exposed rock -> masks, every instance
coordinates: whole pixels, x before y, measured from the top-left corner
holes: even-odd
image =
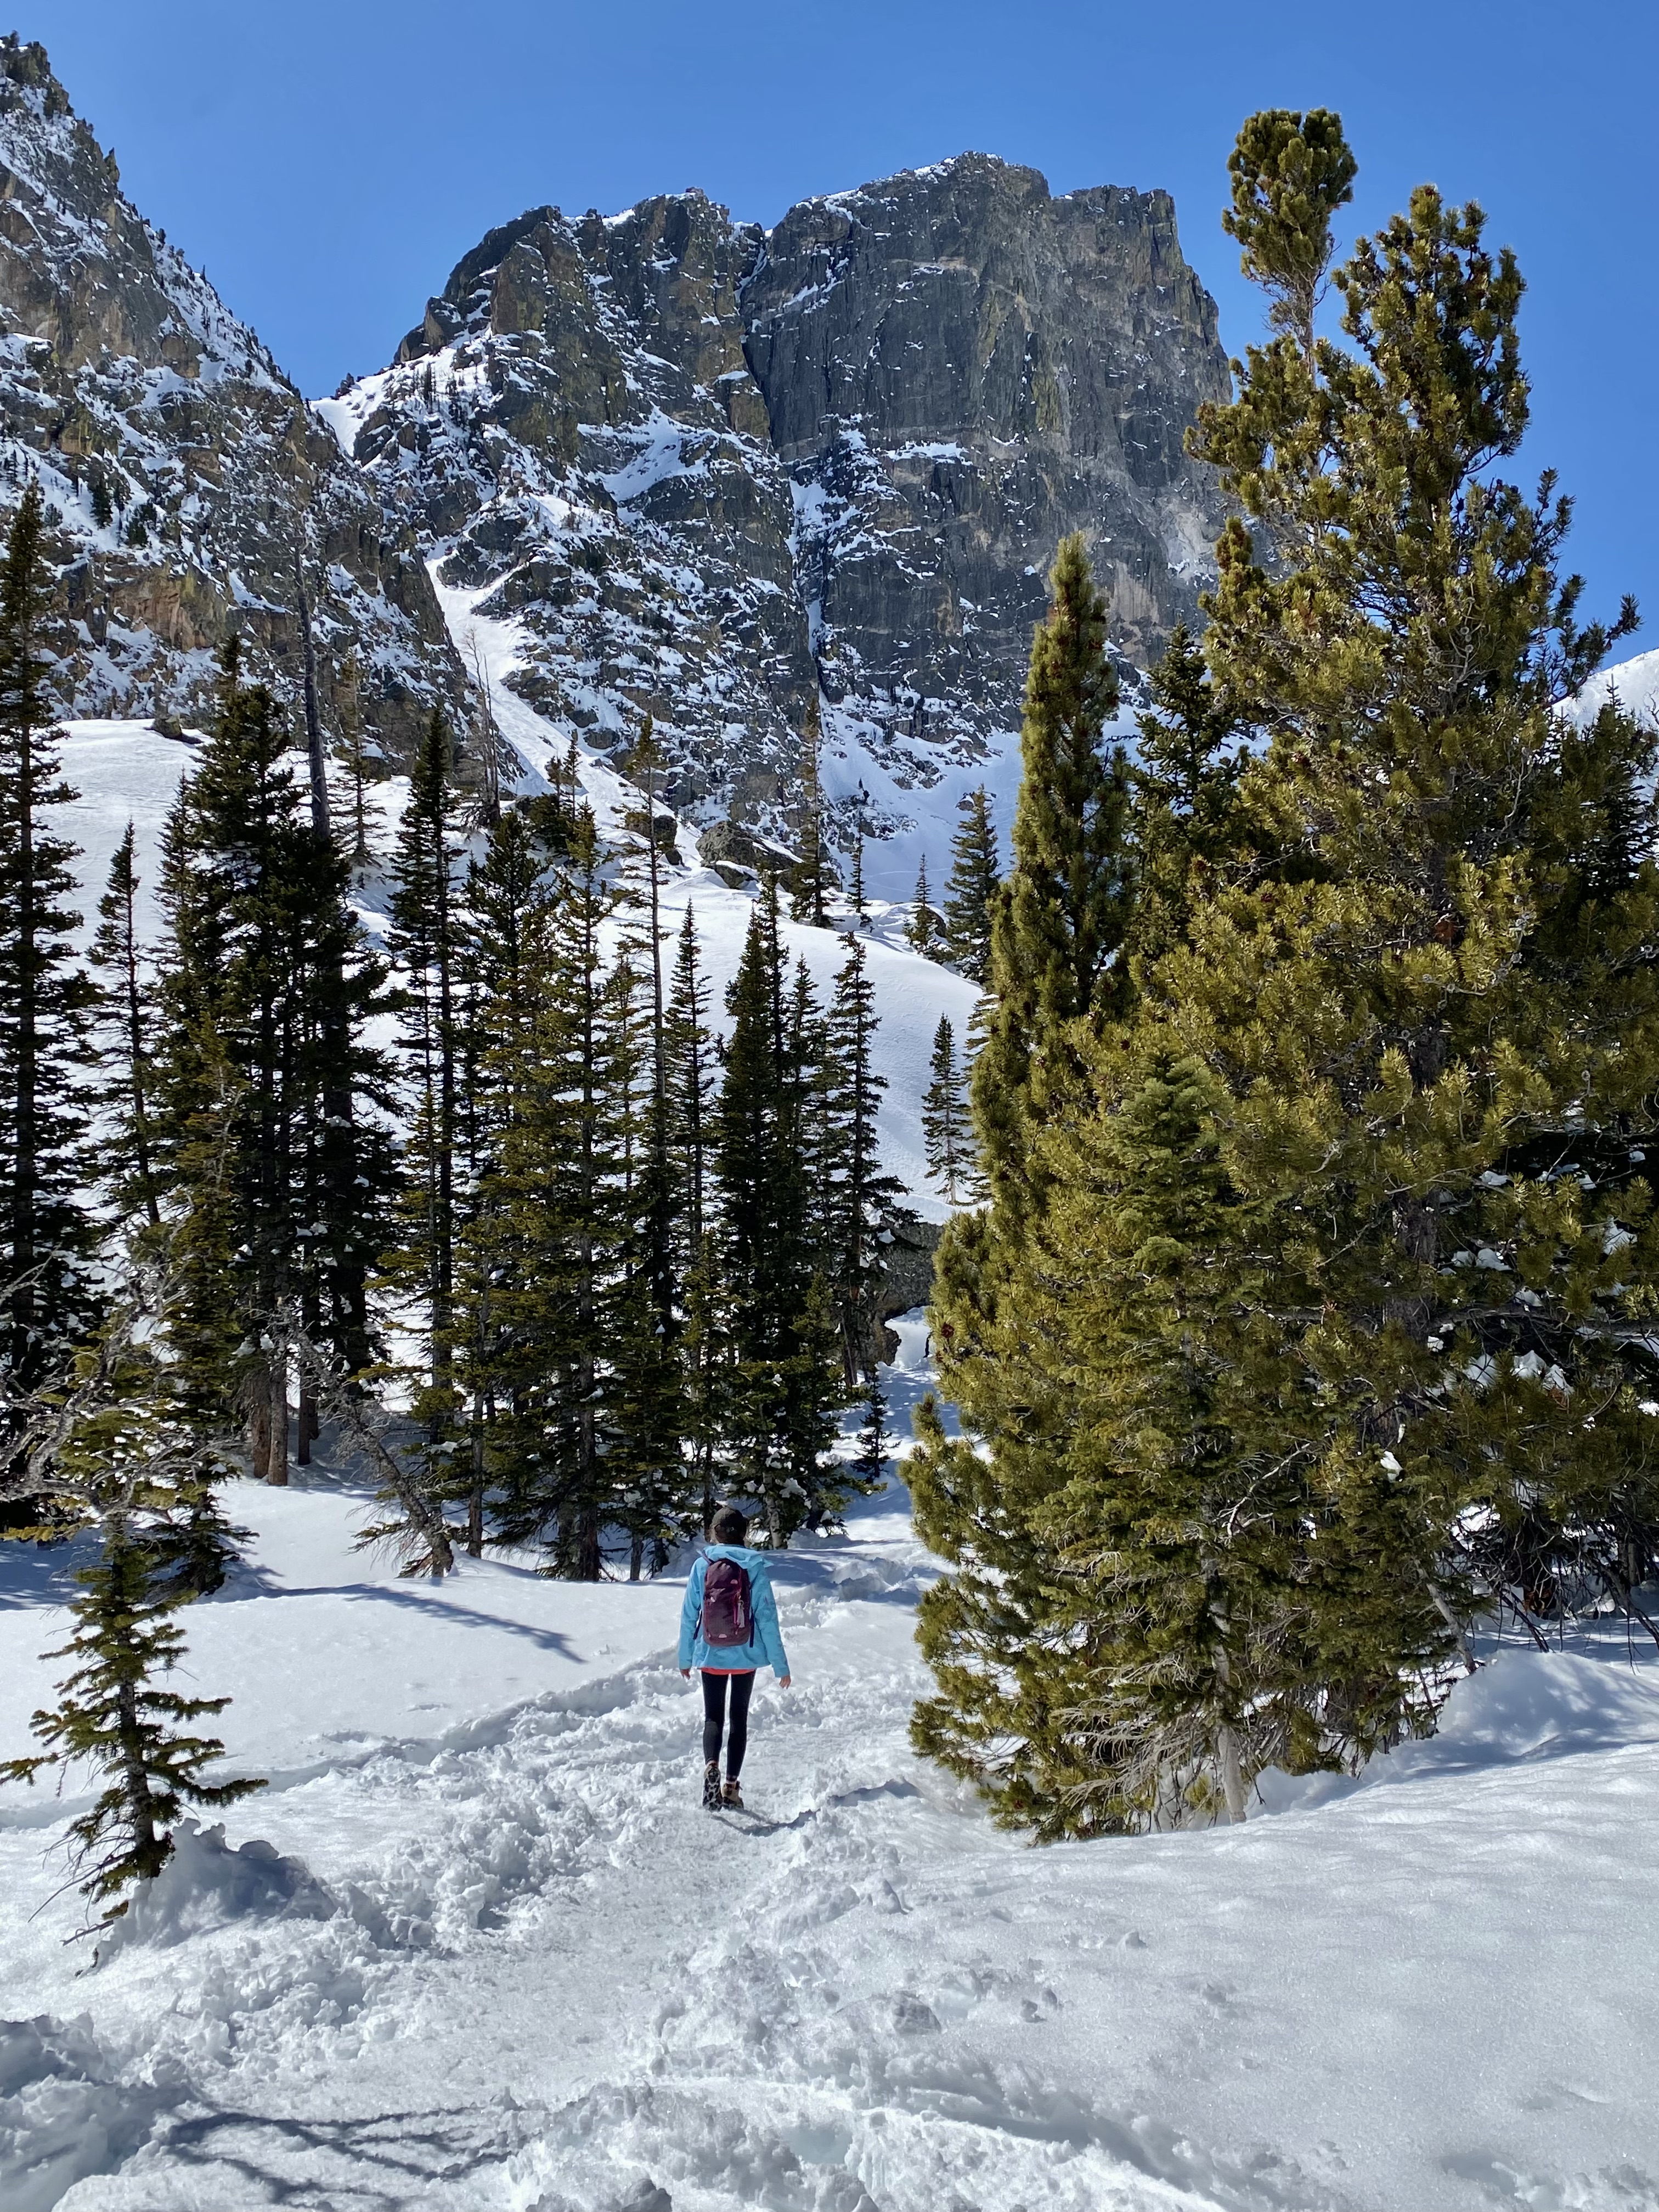
[[[1194,611],[1221,512],[1214,483],[1182,450],[1194,406],[1227,388],[1213,307],[1182,258],[1169,196],[1106,187],[1054,198],[1040,174],[976,154],[796,207],[769,234],[693,192],[650,198],[614,219],[538,208],[491,232],[459,264],[386,369],[307,408],[255,336],[123,198],[116,172],[33,46],[0,40],[0,509],[33,469],[43,482],[58,586],[57,689],[64,709],[205,720],[218,645],[239,631],[251,666],[292,699],[300,677],[295,555],[311,579],[325,719],[344,655],[356,657],[364,720],[388,757],[402,758],[434,701],[449,706],[463,742],[477,708],[428,568],[435,567],[455,623],[511,621],[519,645],[507,685],[622,772],[647,714],[664,750],[663,803],[701,826],[707,860],[740,880],[798,832],[803,726],[816,699],[830,763],[830,841],[891,835],[904,804],[1008,742],[1055,544],[1080,527],[1112,592],[1115,642],[1127,665],[1144,664],[1176,617]],[[885,797],[865,803],[860,762],[878,763]]]
[[[831,749],[864,748],[901,790],[922,790],[1017,726],[1031,627],[1044,609],[1046,571],[1060,536],[1082,528],[1113,595],[1115,641],[1128,665],[1145,664],[1177,617],[1193,614],[1223,510],[1211,475],[1185,458],[1182,437],[1198,403],[1228,388],[1213,306],[1181,255],[1170,197],[1107,187],[1054,199],[1038,173],[973,155],[793,209],[770,234],[736,222],[699,192],[652,199],[610,221],[541,207],[492,232],[458,266],[386,371],[320,406],[392,507],[401,507],[483,615],[517,618],[528,651],[514,684],[537,708],[604,751],[623,746],[649,713],[670,764],[663,795],[680,813],[791,841],[805,712],[817,689]],[[843,800],[830,833],[850,844],[854,810]]]
[[[257,338],[120,193],[118,172],[52,74],[43,48],[0,40],[0,504],[34,471],[47,501],[48,550],[58,575],[55,689],[61,708],[88,714],[159,713],[165,720],[199,720],[211,708],[215,652],[233,628],[244,637],[248,666],[291,697],[300,677],[294,562],[302,552],[316,596],[320,684],[327,707],[338,659],[355,653],[366,726],[389,750],[402,750],[434,697],[460,701],[464,684],[415,537],[393,523]]]
[[[817,662],[828,698],[848,702],[925,781],[930,748],[1016,725],[1031,629],[1044,611],[1046,571],[1060,538],[1081,529],[1111,597],[1113,638],[1130,661],[1145,665],[1178,617],[1192,617],[1224,514],[1212,474],[1185,457],[1182,435],[1200,401],[1224,398],[1229,382],[1213,304],[1181,256],[1170,195],[1105,187],[1054,198],[1036,171],[972,155],[793,209],[772,233],[744,292],[748,359],[768,405],[774,447],[792,472],[800,516],[798,589],[812,614]]]

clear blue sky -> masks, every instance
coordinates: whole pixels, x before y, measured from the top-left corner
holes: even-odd
[[[1659,8],[1653,0],[1328,0],[1322,8],[1146,0],[828,0],[828,4],[581,0],[17,0],[16,28],[45,42],[77,109],[116,151],[129,194],[198,264],[310,393],[382,364],[459,257],[489,226],[538,203],[613,211],[653,191],[699,185],[742,217],[773,222],[792,201],[974,147],[1040,167],[1057,191],[1107,181],[1171,191],[1187,253],[1221,304],[1223,337],[1235,352],[1256,332],[1258,307],[1218,227],[1228,151],[1241,117],[1261,105],[1340,107],[1361,164],[1352,226],[1373,228],[1423,179],[1487,208],[1494,238],[1516,246],[1530,287],[1523,336],[1535,407],[1524,464],[1556,466],[1579,504],[1571,554],[1600,609],[1634,588],[1650,620],[1636,647],[1659,645]]]

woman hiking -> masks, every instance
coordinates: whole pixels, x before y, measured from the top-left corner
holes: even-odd
[[[702,1804],[708,1809],[744,1809],[738,1778],[746,1747],[748,1711],[757,1668],[769,1663],[785,1690],[792,1680],[778,1627],[775,1605],[765,1558],[746,1546],[747,1520],[729,1504],[717,1510],[711,1525],[712,1540],[692,1568],[683,1607],[678,1658],[682,1673],[688,1680],[694,1665],[701,1671],[704,1704]],[[723,1734],[726,1743],[726,1779],[720,1780],[720,1755]],[[729,1685],[730,1716],[726,1716]]]

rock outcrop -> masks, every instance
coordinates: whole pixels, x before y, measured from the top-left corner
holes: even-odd
[[[926,770],[916,741],[983,735],[1016,722],[1032,626],[1045,607],[1045,574],[1060,537],[1081,529],[1112,597],[1114,638],[1130,662],[1145,665],[1178,616],[1192,617],[1222,517],[1213,480],[1183,453],[1183,434],[1200,401],[1224,397],[1229,381],[1212,303],[1182,258],[1170,196],[1107,187],[1054,198],[1036,171],[973,155],[793,209],[772,233],[744,289],[746,357],[766,403],[774,448],[792,474],[801,515],[797,571],[827,697],[847,703]]]
[[[461,700],[464,683],[415,537],[387,521],[364,474],[345,459],[256,337],[121,194],[118,172],[52,74],[43,48],[0,40],[0,495],[38,474],[47,502],[48,550],[58,578],[52,687],[64,712],[198,718],[209,708],[217,649],[233,628],[244,638],[249,666],[292,696],[300,675],[295,557],[313,597],[325,708],[340,662],[354,656],[364,722],[388,752],[402,752],[432,700]]]
[[[878,762],[888,786],[918,792],[1016,727],[1030,639],[1058,539],[1083,529],[1113,597],[1115,640],[1127,665],[1145,664],[1177,617],[1194,614],[1223,510],[1212,477],[1185,456],[1182,436],[1198,404],[1228,389],[1213,305],[1181,256],[1170,197],[1108,187],[1054,198],[1036,171],[971,155],[794,208],[770,234],[738,223],[697,191],[649,200],[615,219],[540,208],[493,232],[458,267],[386,370],[324,406],[386,505],[406,514],[483,616],[517,619],[529,653],[514,679],[532,702],[623,763],[647,712],[671,756],[670,802],[706,823],[723,815],[786,840],[804,715],[817,693],[832,746]]]
[[[236,629],[255,671],[297,690],[296,558],[313,592],[325,717],[348,654],[370,732],[397,758],[434,701],[473,728],[501,633],[469,667],[468,625],[511,624],[512,684],[553,726],[625,769],[647,714],[666,754],[665,801],[724,836],[723,866],[748,866],[760,839],[790,842],[805,724],[819,707],[846,845],[854,811],[880,837],[1009,744],[1047,569],[1060,536],[1081,528],[1112,594],[1115,643],[1127,667],[1145,664],[1176,617],[1194,613],[1222,513],[1215,483],[1182,450],[1194,408],[1228,388],[1213,307],[1182,257],[1169,196],[1106,187],[1055,198],[1039,173],[976,154],[794,207],[771,232],[737,222],[698,191],[652,198],[611,219],[538,208],[491,232],[459,264],[386,369],[307,408],[257,337],[122,195],[116,171],[52,75],[41,48],[0,40],[0,501],[33,470],[43,481],[58,585],[56,688],[65,711],[199,716],[214,684],[213,651]]]

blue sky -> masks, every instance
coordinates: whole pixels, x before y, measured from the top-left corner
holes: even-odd
[[[127,191],[210,277],[309,392],[381,365],[462,252],[490,225],[538,203],[613,211],[652,191],[699,185],[742,217],[773,222],[793,200],[975,147],[1041,167],[1056,191],[1107,181],[1171,191],[1187,253],[1221,304],[1223,337],[1236,352],[1257,331],[1259,307],[1219,228],[1227,154],[1241,117],[1261,105],[1339,106],[1362,165],[1351,227],[1374,228],[1424,179],[1487,208],[1493,237],[1516,246],[1530,287],[1523,335],[1535,403],[1522,473],[1553,465],[1579,504],[1571,555],[1601,609],[1636,589],[1651,618],[1637,647],[1659,646],[1659,11],[1651,0],[1336,1],[1320,9],[1152,0],[833,0],[830,6],[663,5],[660,0],[18,0],[15,27],[46,43],[76,106],[118,156]]]

